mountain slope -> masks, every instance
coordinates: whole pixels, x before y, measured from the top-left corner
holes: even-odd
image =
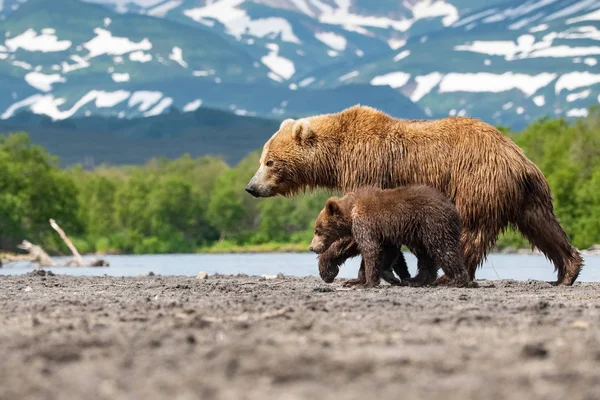
[[[9,118],[23,109],[61,119],[84,115],[109,115],[124,118],[159,115],[173,108],[189,112],[205,106],[247,115],[280,118],[335,111],[355,103],[371,104],[404,118],[439,117],[447,115],[468,115],[517,129],[533,119],[546,115],[573,118],[587,114],[587,107],[600,101],[600,3],[596,0],[494,0],[483,2],[474,0],[85,0],[5,0],[0,15],[0,38],[0,78],[4,90],[0,92],[0,118]]]
[[[327,109],[336,110],[361,100],[366,88],[350,88],[341,96],[336,89],[306,93],[273,80],[274,72],[287,65],[284,58],[276,54],[258,60],[233,40],[207,30],[202,26],[191,26],[149,16],[116,14],[102,7],[73,0],[58,0],[51,3],[44,0],[30,0],[9,15],[0,30],[7,37],[0,49],[0,76],[6,89],[0,93],[0,118],[9,118],[21,110],[28,110],[57,119],[96,114],[124,117],[155,116],[173,107],[192,112],[202,105],[252,115],[282,116],[318,113],[324,109],[311,105],[327,98]],[[418,117],[423,113],[400,93],[391,93],[393,98],[385,106],[405,109],[408,117]],[[269,43],[273,49],[277,44]]]
[[[366,83],[393,87],[417,102],[431,115],[467,115],[479,117],[495,123],[521,126],[528,121],[543,115],[558,115],[573,117],[586,115],[588,106],[600,102],[600,70],[598,63],[600,52],[600,27],[598,23],[600,3],[588,0],[544,0],[524,4],[516,1],[465,16],[444,31],[415,38],[393,54],[363,60],[359,62],[322,70],[308,77],[298,77],[302,80],[310,80],[308,87],[334,87],[350,83]]]

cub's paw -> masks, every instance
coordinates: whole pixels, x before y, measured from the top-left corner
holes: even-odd
[[[350,279],[348,280],[341,285],[344,287],[352,287],[364,284],[364,281],[362,281],[358,279]]]

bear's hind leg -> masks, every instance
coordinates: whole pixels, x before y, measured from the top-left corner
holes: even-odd
[[[404,255],[403,255],[401,247],[398,247],[396,250],[397,257],[393,262],[392,267],[393,271],[397,274],[401,281],[412,278],[411,277]]]
[[[485,218],[482,218],[482,227],[462,228],[460,244],[463,254],[463,258],[464,266],[467,272],[469,281],[475,280],[476,271],[485,259],[489,250],[493,247],[501,229],[484,224]],[[442,284],[446,284],[454,278],[445,276],[445,274],[438,279],[437,283]]]
[[[402,283],[406,285],[415,287],[428,286],[432,284],[436,281],[438,268],[435,264],[433,260],[425,251],[419,251],[415,254],[418,261],[418,270],[417,275],[413,278],[405,279]]]
[[[402,277],[409,271],[402,253],[399,250],[397,246],[388,246],[386,245],[383,250],[383,256],[379,267],[380,269],[381,278],[388,283],[392,285],[400,285],[401,281],[394,275],[394,271],[399,275],[401,279],[407,279]]]
[[[521,214],[519,219],[516,223],[517,227],[524,236],[548,258],[551,260],[558,272],[557,281],[553,284],[562,285],[572,285],[578,277],[583,264],[583,259],[578,251],[570,245],[566,232],[562,229],[553,212],[546,209],[538,205],[534,205],[526,208]]]
[[[456,286],[460,287],[465,286],[471,281],[463,261],[463,257],[458,246],[456,246],[456,250],[454,249],[437,255],[435,262],[442,270],[446,279],[439,279],[435,281],[436,285],[445,286]]]

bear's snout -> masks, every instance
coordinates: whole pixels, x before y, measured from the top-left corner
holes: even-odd
[[[254,185],[248,184],[245,189],[249,194],[256,198],[260,196],[259,195],[258,191]]]

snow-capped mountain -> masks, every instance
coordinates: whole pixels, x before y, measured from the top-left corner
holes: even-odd
[[[0,93],[0,118],[8,118],[25,109],[59,119],[85,114],[103,114],[124,117],[157,115],[173,107],[189,112],[203,105],[244,114],[281,118],[333,111],[354,103],[370,104],[402,117],[472,115],[493,123],[522,127],[526,122],[544,115],[574,117],[586,115],[588,106],[600,102],[600,2],[596,0],[494,0],[483,2],[476,0],[90,0],[0,0],[0,76],[5,90]]]
[[[541,115],[575,117],[587,115],[587,108],[592,104],[600,102],[600,2],[592,0],[542,0],[528,2],[514,1],[465,15],[443,30],[413,38],[404,46],[393,53],[327,69],[309,77],[299,77],[311,81],[310,87],[329,87],[360,82],[394,87],[422,106],[429,115],[467,115],[479,117],[498,124],[520,125]]]

